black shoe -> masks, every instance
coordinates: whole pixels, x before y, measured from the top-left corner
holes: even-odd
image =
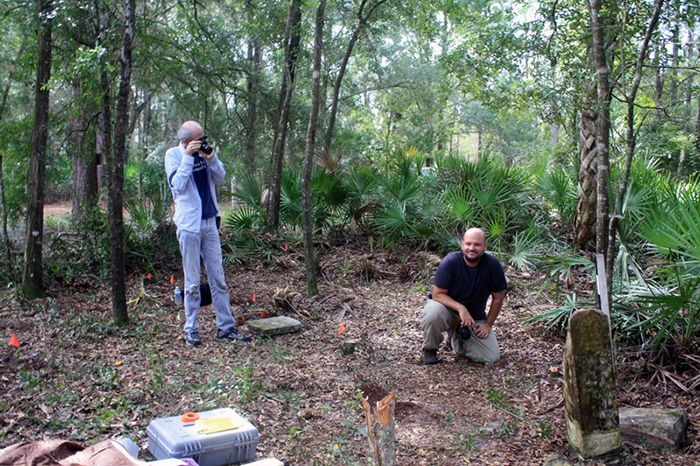
[[[434,350],[423,350],[423,364],[426,365],[430,365],[437,364],[441,362],[439,358],[437,356],[437,350],[433,349]]]
[[[216,339],[219,341],[247,342],[251,342],[251,337],[248,335],[244,335],[240,334],[235,326],[225,331],[218,329]]]
[[[185,335],[185,341],[188,346],[197,346],[201,345],[201,340],[198,334],[198,332],[186,332]]]

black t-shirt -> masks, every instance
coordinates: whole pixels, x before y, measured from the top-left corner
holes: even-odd
[[[197,151],[194,155],[194,160],[192,172],[195,183],[200,197],[202,209],[202,219],[207,219],[215,216],[219,212],[212,198],[210,188],[210,183],[208,167],[208,163]]]
[[[464,305],[469,311],[474,320],[486,320],[485,308],[489,297],[493,292],[499,292],[507,289],[507,281],[500,262],[492,255],[484,253],[476,267],[469,267],[464,260],[462,250],[448,254],[439,264],[434,281],[435,286],[445,289],[450,297]]]

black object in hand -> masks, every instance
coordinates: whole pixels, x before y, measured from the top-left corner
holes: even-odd
[[[205,135],[198,139],[201,141],[200,150],[203,153],[207,155],[211,154],[213,152],[213,148],[206,142],[207,136]]]
[[[460,325],[459,331],[459,335],[460,339],[465,341],[469,339],[471,336],[471,331],[469,327],[461,326]]]

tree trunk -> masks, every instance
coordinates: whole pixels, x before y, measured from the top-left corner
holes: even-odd
[[[683,88],[684,97],[683,98],[685,129],[689,134],[692,130],[692,102],[695,76],[692,74],[686,78]],[[689,147],[684,147],[677,168],[676,176],[680,179],[683,175],[686,158],[692,151],[692,145]],[[692,47],[687,47],[684,58],[688,63],[693,62],[696,48]],[[688,43],[693,43],[693,35],[692,30],[688,30]]]
[[[368,436],[372,458],[377,466],[395,466],[396,462],[395,441],[395,394],[391,393],[376,404],[376,409],[372,409],[367,399],[362,398],[362,407],[366,417]]]
[[[246,133],[244,147],[244,162],[253,174],[256,167],[256,157],[258,133],[258,101],[260,90],[260,79],[262,71],[262,52],[261,47],[257,39],[251,39],[248,43],[248,50],[247,52],[250,69],[246,82],[247,91],[248,105],[246,119]],[[254,21],[253,11],[255,8],[251,0],[246,1],[246,9],[248,13],[248,19],[250,22]]]
[[[22,291],[25,297],[30,299],[44,296],[42,258],[44,189],[48,132],[50,95],[48,84],[50,80],[52,59],[52,26],[54,6],[52,0],[38,0],[38,36],[37,59],[37,75],[35,93],[35,111],[31,147],[30,174],[25,243],[24,266],[22,281]]]
[[[271,160],[269,195],[267,208],[268,218],[268,228],[275,231],[279,225],[279,212],[281,200],[281,182],[283,166],[283,160],[289,116],[296,72],[296,65],[301,37],[297,29],[301,21],[301,12],[298,0],[291,0],[288,18],[285,33],[285,55],[284,78],[282,82],[278,107],[278,120],[276,125]]]
[[[357,14],[358,22],[348,44],[337,75],[335,81],[333,89],[333,93],[324,144],[323,157],[330,157],[331,153],[331,143],[338,109],[340,89],[348,63],[355,45],[366,25],[369,19],[379,6],[380,6],[388,0],[379,0],[370,7],[366,13],[364,11],[368,4],[369,0],[362,0]]]
[[[326,0],[319,0],[316,15],[314,47],[314,59],[312,79],[312,103],[307,134],[302,181],[303,210],[302,215],[304,238],[307,285],[308,296],[316,295],[318,291],[316,268],[316,256],[313,241],[313,225],[311,191],[311,184],[318,119],[320,108],[320,83],[323,49],[323,29],[324,25]]]
[[[698,105],[697,114],[696,113],[695,124],[695,138],[694,142],[695,150],[697,154],[700,154],[700,105]],[[700,101],[700,94],[698,100]]]
[[[253,173],[256,167],[256,154],[258,134],[258,95],[260,91],[261,57],[262,54],[260,45],[256,42],[248,43],[248,58],[252,67],[251,72],[247,79],[248,106],[246,118],[246,133],[244,147],[245,164]]]
[[[127,157],[127,140],[129,125],[129,103],[132,67],[132,49],[135,32],[135,0],[126,0],[126,25],[122,48],[121,59],[122,70],[117,99],[117,112],[115,124],[115,137],[114,154],[110,165],[109,210],[111,256],[112,306],[113,318],[116,325],[125,325],[129,321],[126,303],[126,293],[124,263],[124,232],[123,209],[124,167]]]
[[[78,107],[76,114],[71,123],[71,133],[70,137],[72,158],[72,188],[71,196],[72,210],[71,215],[74,222],[78,221],[97,206],[98,200],[97,161],[94,140],[94,127],[87,125],[90,118],[90,112],[85,103],[80,97],[83,91],[78,77],[73,87],[73,94]],[[89,127],[93,131],[88,131]]]
[[[605,254],[607,250],[607,245],[609,233],[609,204],[608,193],[609,171],[609,157],[610,147],[609,143],[610,123],[610,95],[609,72],[606,51],[605,28],[609,26],[606,18],[601,17],[602,5],[602,0],[588,0],[587,4],[590,16],[590,22],[592,33],[592,47],[597,85],[597,127],[596,144],[598,153],[597,176],[597,203],[596,253]],[[612,274],[608,273],[608,281]]]
[[[654,73],[655,77],[654,90],[654,94],[656,109],[656,118],[661,125],[665,117],[665,114],[663,106],[663,100],[664,78],[662,74],[661,58],[662,52],[666,44],[662,42],[661,44],[658,44],[654,55],[654,65],[655,69]]]
[[[574,251],[589,251],[594,244],[594,227],[596,220],[596,207],[597,193],[596,186],[597,162],[596,127],[595,113],[591,108],[593,89],[587,85],[585,100],[585,108],[582,112],[581,117],[580,142],[580,164],[578,182],[578,203],[575,222],[574,241]]]
[[[636,146],[636,137],[634,115],[636,97],[643,75],[643,68],[652,34],[657,26],[664,0],[656,0],[654,10],[638,53],[635,69],[635,78],[626,98],[627,108],[627,117],[625,165],[618,188],[615,201],[614,214],[610,220],[606,270],[608,274],[612,273],[615,259],[617,255],[616,229],[622,212],[622,202],[627,192],[632,162]]]
[[[8,216],[5,192],[5,183],[3,171],[3,157],[0,153],[0,207],[2,210],[2,254],[3,268],[7,282],[15,281],[12,276],[11,245],[8,230]],[[28,41],[28,36],[24,36],[15,60],[9,68],[7,83],[3,92],[2,100],[0,103],[0,122],[3,119],[10,91],[17,65],[26,48]]]
[[[5,188],[3,169],[3,157],[0,153],[0,206],[2,214],[2,229],[3,235],[2,260],[3,264],[2,269],[7,283],[14,281],[12,277],[11,245],[8,232],[8,217],[5,193]]]

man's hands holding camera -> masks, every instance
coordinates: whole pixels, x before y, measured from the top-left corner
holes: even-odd
[[[193,140],[188,143],[185,150],[185,153],[190,156],[194,156],[195,153],[199,152],[201,156],[207,160],[211,160],[214,155],[213,148],[206,142],[207,136],[203,136]]]
[[[475,325],[475,322],[471,316],[471,315],[467,309],[467,308],[462,306],[458,311],[461,321],[461,325],[465,327],[471,327]]]
[[[481,339],[482,339],[486,338],[489,334],[492,326],[487,323],[476,323],[472,328],[472,333],[477,337]]]
[[[469,312],[466,308],[458,310],[460,316],[461,322],[462,327],[465,327],[471,330],[471,333],[475,336],[481,339],[486,338],[489,334],[492,326],[487,323],[476,323],[471,316]]]

